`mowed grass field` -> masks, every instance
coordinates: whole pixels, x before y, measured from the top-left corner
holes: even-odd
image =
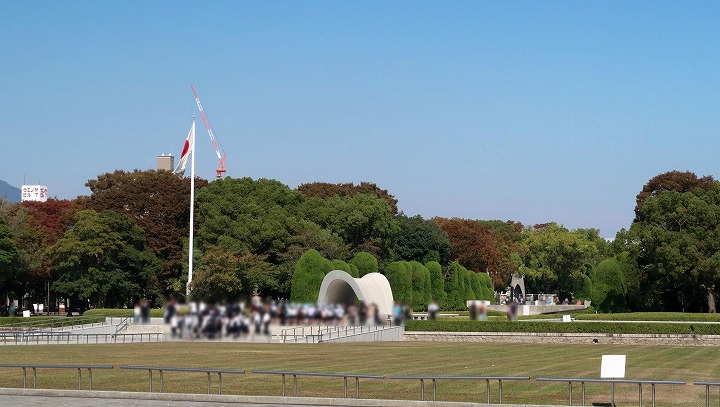
[[[218,368],[245,370],[245,375],[223,374],[223,394],[262,395],[281,395],[281,377],[249,373],[255,369],[392,375],[489,376],[531,376],[531,381],[503,381],[503,399],[504,403],[567,404],[568,384],[536,382],[535,377],[599,377],[602,354],[627,354],[626,379],[686,380],[686,385],[660,385],[656,387],[657,406],[704,405],[705,387],[692,385],[692,381],[720,381],[720,348],[702,347],[601,345],[492,344],[413,342],[296,345],[283,344],[189,342],[161,343],[97,345],[2,346],[0,363],[79,364],[115,365],[114,370],[96,370],[93,375],[93,388],[97,390],[148,391],[148,375],[146,371],[116,369],[121,365]],[[420,380],[360,379],[360,398],[419,400]],[[486,402],[485,381],[437,381],[437,400]],[[164,392],[206,393],[207,377],[204,373],[164,372]],[[343,378],[320,378],[298,377],[298,396],[343,397]],[[77,389],[77,370],[38,369],[38,388]],[[586,405],[610,402],[610,386],[606,384],[587,384],[586,389]],[[637,385],[616,385],[616,405],[638,405]],[[0,387],[22,387],[22,368],[0,368]],[[580,385],[573,385],[573,404],[580,405]],[[491,383],[491,402],[498,402],[498,383]],[[650,385],[643,387],[643,405],[650,405]],[[432,382],[425,381],[425,398],[432,399]],[[292,378],[286,381],[287,394],[292,396]],[[712,404],[718,404],[718,390],[712,390]],[[154,373],[154,391],[159,390],[159,375]],[[349,381],[349,395],[354,396],[354,381]],[[83,371],[83,387],[87,389],[87,371]],[[213,392],[217,392],[217,376],[213,375]],[[32,386],[32,373],[28,370],[29,386]]]

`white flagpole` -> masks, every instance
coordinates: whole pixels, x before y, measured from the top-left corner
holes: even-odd
[[[188,272],[188,280],[186,288],[186,301],[189,301],[193,271],[194,236],[194,180],[195,176],[194,169],[194,159],[195,155],[194,152],[195,148],[194,144],[195,140],[195,116],[193,119],[191,130],[192,136],[191,164],[191,182],[190,205],[189,249]]]

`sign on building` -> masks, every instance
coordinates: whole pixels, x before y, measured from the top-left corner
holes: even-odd
[[[36,185],[23,185],[21,191],[22,195],[21,200],[24,201],[29,201],[46,202],[48,197],[48,190],[46,186]]]

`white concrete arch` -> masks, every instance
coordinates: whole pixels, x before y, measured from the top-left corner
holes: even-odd
[[[393,299],[391,288],[389,283],[386,277],[379,273],[371,273],[367,274],[361,278],[354,278],[344,271],[340,270],[333,270],[326,275],[322,282],[318,299],[318,304],[348,303],[357,300],[363,301],[367,304],[376,304],[381,315],[389,315],[392,313]]]

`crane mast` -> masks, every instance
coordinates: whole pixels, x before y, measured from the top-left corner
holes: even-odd
[[[204,123],[212,143],[214,149],[217,156],[219,160],[219,165],[216,171],[216,178],[221,178],[226,171],[225,160],[226,162],[226,154],[224,150],[219,144],[214,134],[213,130],[196,92],[193,85],[191,85],[191,88]]]

